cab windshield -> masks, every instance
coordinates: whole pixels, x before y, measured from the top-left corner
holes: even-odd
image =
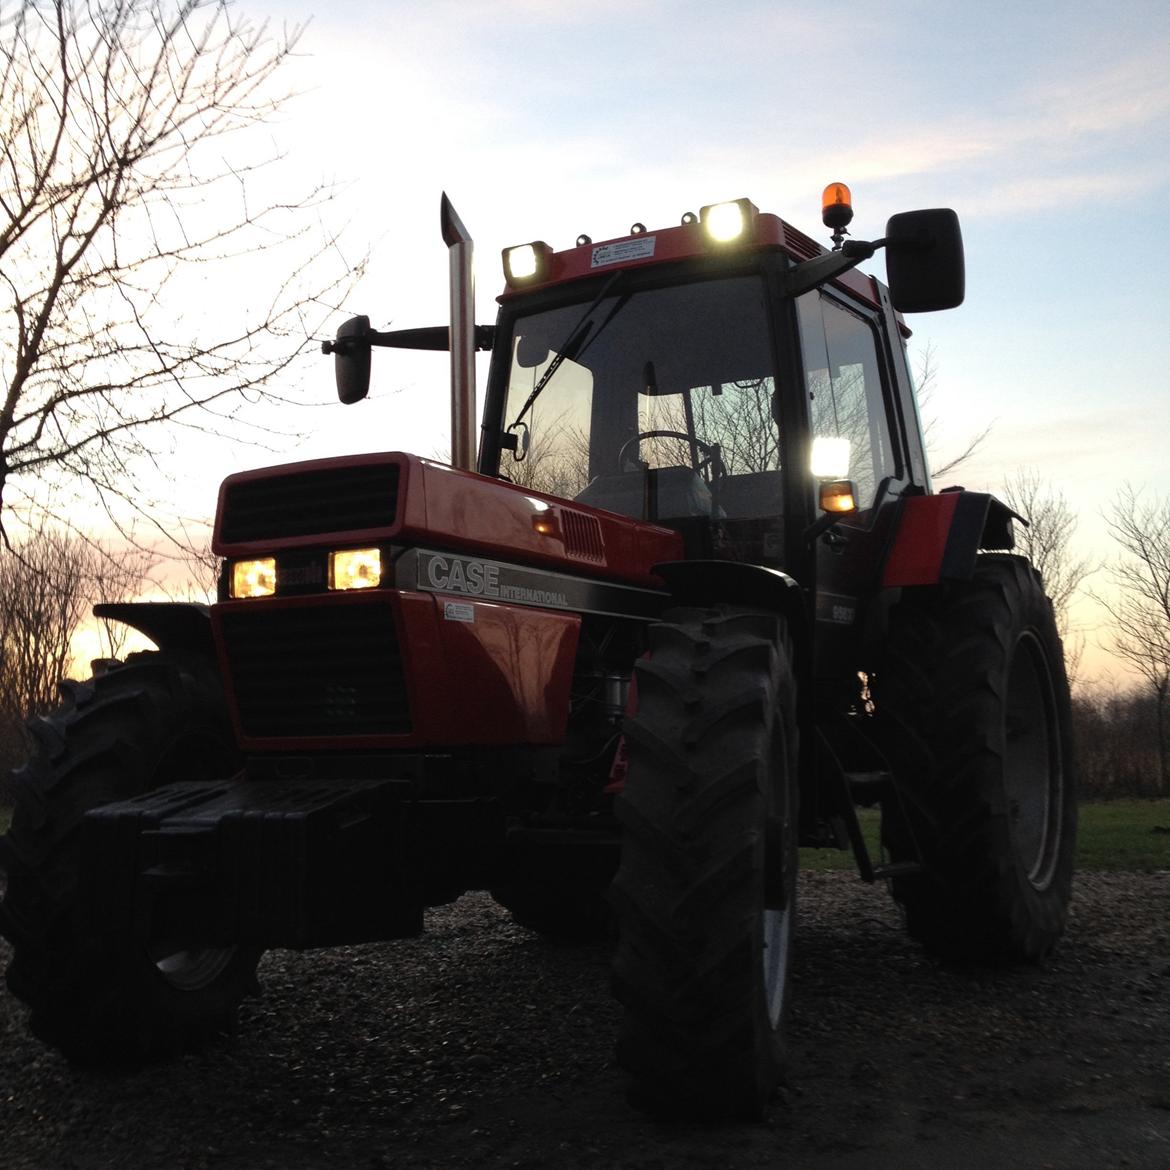
[[[746,276],[626,292],[618,281],[605,297],[519,317],[514,323],[505,416],[517,438],[516,453],[502,452],[501,473],[524,486],[635,517],[648,519],[765,517],[781,513],[780,434],[773,417],[774,376],[764,284],[759,276]]]

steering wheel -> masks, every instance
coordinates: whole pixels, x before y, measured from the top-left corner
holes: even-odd
[[[709,443],[683,432],[672,430],[653,430],[638,433],[625,442],[619,451],[617,459],[619,472],[624,470],[630,453],[645,439],[662,438],[672,438],[677,439],[689,445],[693,443],[703,455],[695,469],[709,485],[727,474],[722,459],[719,445]]]

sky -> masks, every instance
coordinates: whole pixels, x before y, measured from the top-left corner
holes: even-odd
[[[1170,441],[1170,288],[1158,253],[1170,199],[1170,4],[1135,0],[1107,3],[893,2],[840,5],[724,0],[718,5],[645,0],[567,5],[539,0],[239,2],[238,14],[282,24],[308,23],[285,82],[299,93],[268,132],[288,154],[282,175],[335,184],[325,216],[353,257],[369,252],[369,267],[344,307],[383,328],[447,323],[447,259],[438,224],[439,193],[446,190],[477,243],[477,320],[493,320],[501,247],[538,238],[563,249],[584,231],[597,240],[624,235],[636,219],[654,231],[709,203],[744,196],[826,243],[819,217],[821,189],[842,180],[854,191],[854,237],[880,237],[889,214],[918,207],[953,206],[963,223],[968,275],[966,304],[955,311],[911,317],[913,360],[929,349],[937,373],[930,407],[941,461],[990,423],[990,437],[955,476],[968,488],[991,491],[1020,468],[1035,469],[1079,514],[1078,549],[1098,560],[1113,554],[1102,515],[1124,481],[1163,494]],[[194,439],[157,490],[189,515],[212,510],[218,476],[247,466],[379,448],[441,455],[448,449],[447,357],[375,352],[371,397],[350,409],[336,403],[329,360],[307,361],[288,394],[313,409],[288,409],[287,425],[305,435],[256,452]],[[1099,614],[1084,600],[1074,614],[1086,638],[1084,673],[1125,675],[1098,645]]]

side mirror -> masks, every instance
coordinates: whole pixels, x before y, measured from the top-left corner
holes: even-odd
[[[360,315],[350,319],[339,326],[334,343],[327,343],[329,352],[335,354],[335,376],[338,397],[343,404],[353,404],[365,398],[369,392],[371,365],[370,320],[368,316]]]
[[[929,209],[901,213],[890,218],[886,226],[885,241],[888,285],[894,308],[903,313],[934,311],[955,308],[963,302],[965,290],[965,271],[963,245],[958,217],[952,209]]]
[[[547,338],[534,334],[522,334],[518,341],[516,351],[516,364],[525,369],[533,369],[545,363],[550,358],[550,350]]]

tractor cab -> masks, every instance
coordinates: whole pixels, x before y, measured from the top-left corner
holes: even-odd
[[[933,261],[904,276],[894,294],[853,267],[880,245],[849,242],[830,252],[784,222],[744,200],[710,207],[652,235],[636,224],[629,237],[597,244],[582,236],[574,249],[556,253],[540,242],[505,250],[506,285],[495,334],[478,470],[536,491],[672,528],[683,535],[687,558],[730,560],[812,576],[808,532],[828,507],[838,520],[851,514],[868,523],[877,505],[927,491],[929,484],[895,306],[898,296],[914,295],[921,306],[946,307],[962,298],[962,252],[952,213],[910,212],[892,238]],[[825,222],[842,214],[837,202]]]

